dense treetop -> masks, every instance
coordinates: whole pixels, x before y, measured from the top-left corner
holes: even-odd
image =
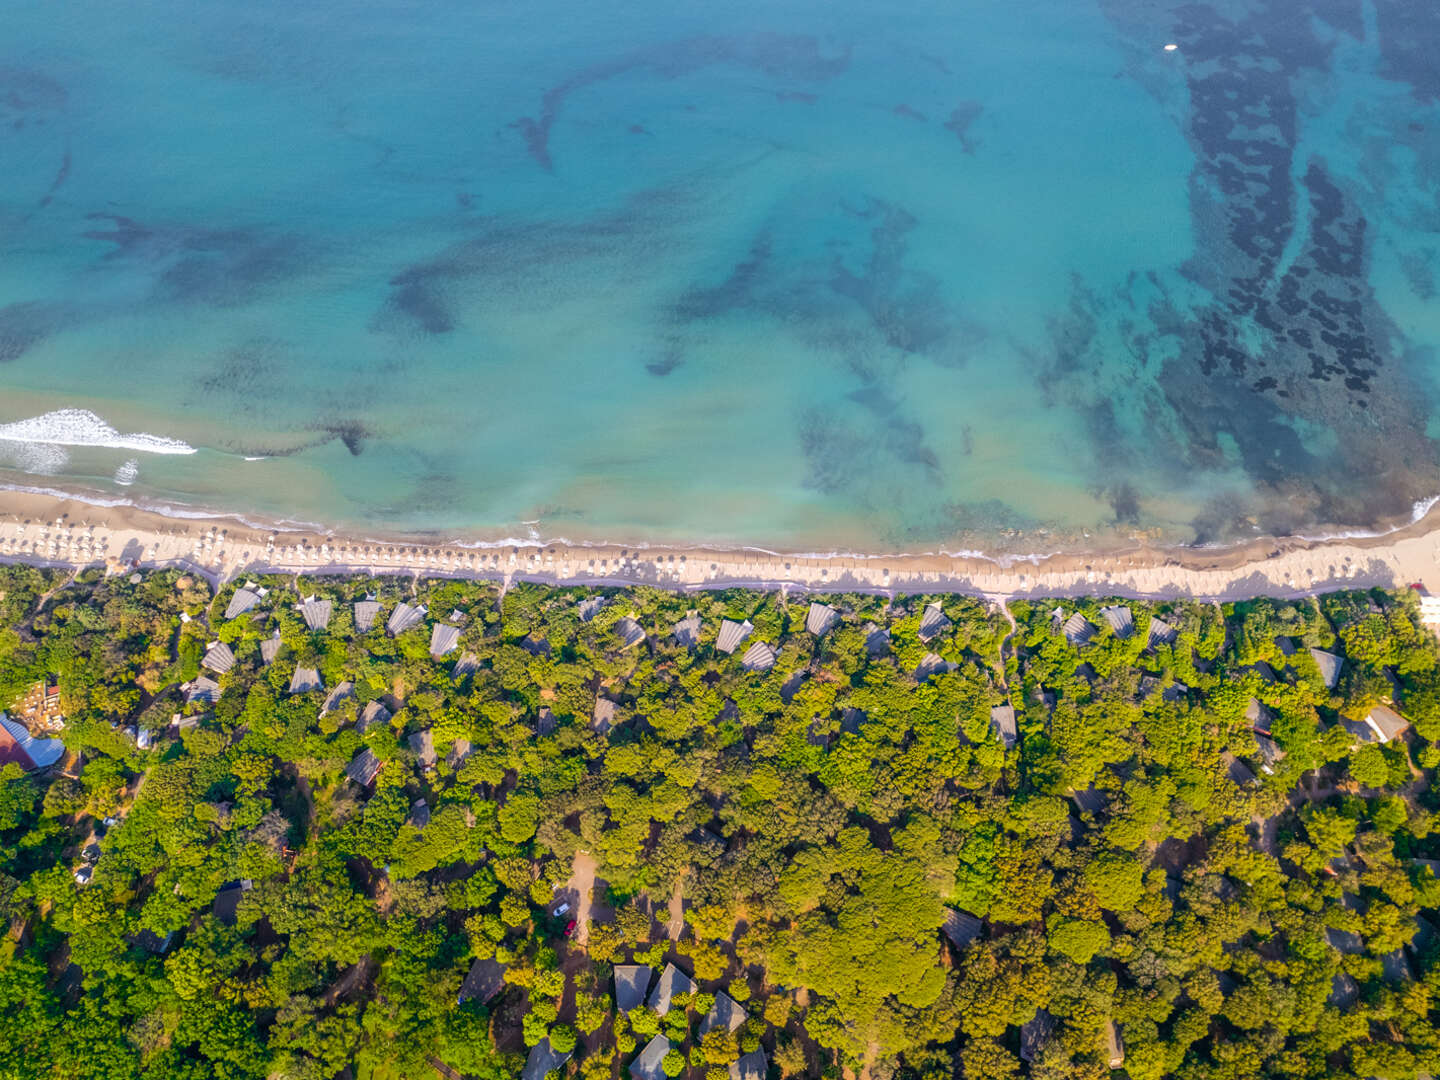
[[[1440,714],[1438,651],[1410,593],[1341,593],[1298,602],[1128,604],[1135,632],[1118,637],[1097,602],[1015,603],[1006,612],[963,597],[826,596],[842,619],[818,639],[804,629],[811,596],[548,588],[458,581],[264,578],[267,596],[239,619],[223,618],[232,592],[171,570],[109,578],[0,567],[0,703],[53,676],[61,687],[70,760],[63,772],[0,771],[0,1076],[122,1079],[515,1077],[543,1039],[567,1076],[619,1078],[657,1033],[669,1037],[664,1075],[718,1080],[741,1054],[764,1051],[771,1076],[1058,1077],[1210,1078],[1407,1077],[1440,1068],[1435,796]],[[612,964],[673,964],[697,983],[662,1016],[646,1006],[617,1013]],[[213,702],[192,693],[213,640],[235,653]],[[1383,742],[1364,721],[1377,704],[1393,707],[1411,726]],[[429,608],[420,625],[391,638],[385,618],[400,600]],[[334,601],[328,627],[311,632],[294,605],[310,594]],[[737,1027],[700,1031],[721,993],[740,1005]],[[725,618],[754,627],[731,656],[713,647]],[[383,607],[373,629],[358,633],[351,604],[374,593]],[[436,621],[459,627],[459,646],[437,659],[429,654]],[[747,671],[741,657],[756,640],[775,648],[772,670]],[[367,788],[345,773],[367,747],[381,765]],[[671,630],[693,610],[701,618],[700,643],[685,648]],[[295,668],[315,668],[323,690],[290,694]],[[1344,659],[1333,690],[1311,648]],[[1072,645],[1062,625],[1078,609],[1091,638]],[[927,642],[919,629],[931,602],[948,618]],[[647,636],[629,649],[616,625],[629,617]],[[1173,644],[1148,632],[1152,614],[1174,630]],[[267,665],[258,646],[279,632],[279,654]],[[993,707],[1015,708],[1014,739]]]

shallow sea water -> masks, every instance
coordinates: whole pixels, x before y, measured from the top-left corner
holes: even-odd
[[[1440,7],[1404,0],[1129,4],[1042,0],[995,4],[326,3],[55,5],[8,3],[0,78],[0,480],[19,485],[75,487],[156,504],[200,506],[374,530],[752,544],[788,549],[1042,549],[1136,530],[1183,542],[1378,524],[1440,490],[1436,405],[1440,334]],[[161,453],[138,434],[184,442],[196,453]]]

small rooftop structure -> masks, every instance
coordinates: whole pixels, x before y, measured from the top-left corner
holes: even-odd
[[[840,616],[831,606],[812,601],[809,607],[806,619],[806,628],[812,635],[821,636],[831,629]]]
[[[698,614],[692,613],[685,618],[675,623],[672,632],[677,641],[682,647],[691,648],[698,643],[703,622]]]
[[[520,1074],[521,1080],[544,1080],[549,1073],[562,1067],[570,1058],[570,1053],[562,1053],[552,1047],[547,1035],[530,1050],[525,1066]]]
[[[927,653],[915,670],[914,675],[917,680],[924,681],[937,674],[950,672],[956,670],[956,666],[934,653]]]
[[[719,1026],[732,1033],[744,1025],[747,1018],[744,1009],[723,991],[716,991],[713,1007],[700,1024],[699,1033],[702,1037]]]
[[[1006,750],[1010,750],[1014,748],[1018,740],[1018,733],[1014,708],[1008,704],[993,706],[990,712],[992,730],[1003,744]]]
[[[592,596],[582,600],[577,604],[579,616],[582,622],[588,622],[606,606],[606,599],[601,596]]]
[[[1178,638],[1178,632],[1168,623],[1157,617],[1152,617],[1147,630],[1147,648],[1153,648],[1159,645],[1169,646],[1174,644]]]
[[[756,641],[744,654],[741,661],[742,667],[750,671],[768,671],[774,667],[776,660],[776,655],[773,649],[763,641]]]
[[[679,994],[695,994],[697,985],[689,978],[673,963],[667,963],[648,999],[648,1006],[663,1016],[670,1010],[672,999]]]
[[[1102,607],[1101,613],[1109,625],[1115,637],[1123,640],[1132,636],[1134,632],[1134,626],[1132,614],[1128,606]]]
[[[32,732],[55,732],[65,728],[61,705],[60,687],[45,680],[36,682],[13,706],[22,721]]]
[[[749,636],[753,629],[752,624],[747,620],[740,624],[726,618],[722,623],[717,637],[715,646],[717,650],[726,654],[733,654],[734,650]]]
[[[1384,705],[1377,705],[1368,712],[1363,722],[1373,731],[1380,742],[1388,742],[1400,736],[1410,726],[1409,721],[1392,709]]]
[[[296,606],[310,631],[319,631],[327,628],[332,612],[333,605],[331,600],[311,597]]]
[[[323,690],[323,684],[317,670],[312,668],[297,667],[292,677],[289,688],[290,694],[298,694]]]
[[[418,625],[426,615],[427,610],[424,605],[414,606],[402,602],[393,610],[387,622],[386,630],[392,637],[400,634]]]
[[[1077,647],[1084,645],[1092,638],[1096,628],[1089,622],[1081,612],[1076,610],[1062,626],[1062,632],[1071,645]]]
[[[262,665],[267,666],[271,665],[278,656],[283,644],[280,633],[277,629],[270,638],[262,639],[258,646]]]
[[[408,744],[411,751],[416,754],[419,763],[423,769],[428,770],[435,768],[437,760],[432,731],[427,729],[409,735]]]
[[[592,715],[591,726],[602,735],[609,732],[615,717],[618,703],[611,699],[598,697]]]
[[[616,635],[620,640],[622,649],[629,649],[639,644],[645,640],[646,635],[644,630],[634,618],[627,616],[617,622],[614,629]]]
[[[368,598],[362,601],[355,602],[353,606],[354,620],[357,631],[364,633],[372,629],[380,612],[381,606],[374,598]]]
[[[235,590],[228,605],[224,616],[227,621],[232,620],[250,611],[259,601],[262,597],[263,593],[248,585]]]
[[[645,965],[616,965],[613,969],[615,985],[615,997],[617,1009],[621,1012],[627,1012],[644,1004],[652,974],[652,968]]]
[[[388,725],[393,714],[381,703],[377,701],[370,701],[362,711],[356,729],[359,734],[363,735],[373,727]]]
[[[324,716],[337,707],[344,701],[353,696],[354,686],[353,682],[347,681],[342,681],[328,694],[320,710],[320,715]]]
[[[472,999],[484,1003],[492,999],[504,985],[503,977],[507,966],[492,958],[479,958],[474,961],[461,986],[458,999],[460,1003]]]
[[[1419,599],[1421,622],[1432,625],[1440,623],[1440,596],[1421,595]]]
[[[244,894],[253,888],[253,883],[250,879],[228,882],[218,891],[212,905],[212,913],[216,919],[227,925],[233,925],[237,922],[238,906]]]
[[[1335,654],[1316,648],[1310,648],[1309,653],[1314,660],[1320,672],[1322,680],[1327,689],[1334,689],[1338,682],[1344,663],[1343,658]]]
[[[431,810],[427,802],[423,797],[413,802],[406,823],[417,830],[423,830],[429,823],[431,819]]]
[[[765,1080],[768,1068],[768,1060],[762,1048],[744,1055],[729,1065],[729,1074],[730,1080]]]
[[[433,659],[438,659],[452,651],[457,645],[461,632],[459,628],[443,623],[437,623],[433,626],[430,647],[430,653]]]
[[[221,693],[219,684],[212,679],[202,675],[186,686],[186,699],[187,703],[199,702],[212,704],[218,701]]]
[[[636,1080],[665,1080],[666,1075],[663,1069],[662,1062],[672,1047],[669,1039],[663,1034],[657,1034],[640,1052],[629,1067],[629,1073]]]
[[[58,762],[64,754],[64,744],[59,739],[35,737],[21,724],[11,719],[4,713],[0,711],[0,765],[13,761],[27,771],[46,768]]]
[[[953,625],[944,613],[939,602],[933,602],[924,608],[918,630],[919,640],[923,643],[927,643],[947,631]]]
[[[940,927],[945,936],[958,948],[965,948],[980,935],[982,928],[981,920],[972,914],[958,909],[948,908]]]
[[[466,652],[456,662],[452,671],[453,677],[458,679],[476,672],[480,669],[480,662],[477,654]]]
[[[380,771],[383,764],[370,748],[366,747],[356,754],[345,770],[346,776],[362,787],[367,787],[373,782]]]
[[[236,659],[233,652],[228,645],[219,641],[210,644],[201,662],[203,667],[207,668],[217,673],[224,673],[228,671],[234,666]]]

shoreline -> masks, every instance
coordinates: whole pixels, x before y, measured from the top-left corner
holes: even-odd
[[[1136,545],[1129,549],[996,558],[979,554],[795,554],[699,545],[622,545],[515,539],[491,544],[433,538],[390,540],[279,525],[265,527],[228,515],[169,516],[126,503],[103,505],[76,496],[0,489],[0,561],[73,568],[102,567],[111,573],[134,568],[182,567],[218,585],[246,576],[273,573],[317,576],[396,575],[470,578],[567,586],[617,587],[644,585],[673,589],[784,588],[815,592],[951,593],[979,596],[994,602],[1032,597],[1105,596],[1158,600],[1187,598],[1218,602],[1264,596],[1290,598],[1346,588],[1423,586],[1440,593],[1440,504],[1433,502],[1418,520],[1379,535],[1317,540],[1298,537],[1257,539],[1218,549]]]

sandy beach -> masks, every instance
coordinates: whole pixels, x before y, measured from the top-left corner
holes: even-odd
[[[1011,563],[977,556],[911,555],[791,556],[751,550],[663,547],[581,546],[539,542],[483,548],[442,542],[379,542],[334,534],[259,529],[230,518],[176,519],[130,506],[105,507],[51,495],[0,492],[0,561],[79,568],[99,565],[111,573],[155,567],[182,567],[200,573],[216,585],[255,574],[448,576],[567,585],[647,585],[684,590],[734,587],[789,588],[828,592],[963,593],[995,600],[1029,597],[1091,595],[1159,599],[1185,597],[1224,601],[1260,596],[1291,597],[1344,588],[1423,586],[1440,593],[1440,506],[1412,524],[1382,537],[1324,541],[1273,539],[1222,549],[1140,547],[1106,554],[1067,553]]]

